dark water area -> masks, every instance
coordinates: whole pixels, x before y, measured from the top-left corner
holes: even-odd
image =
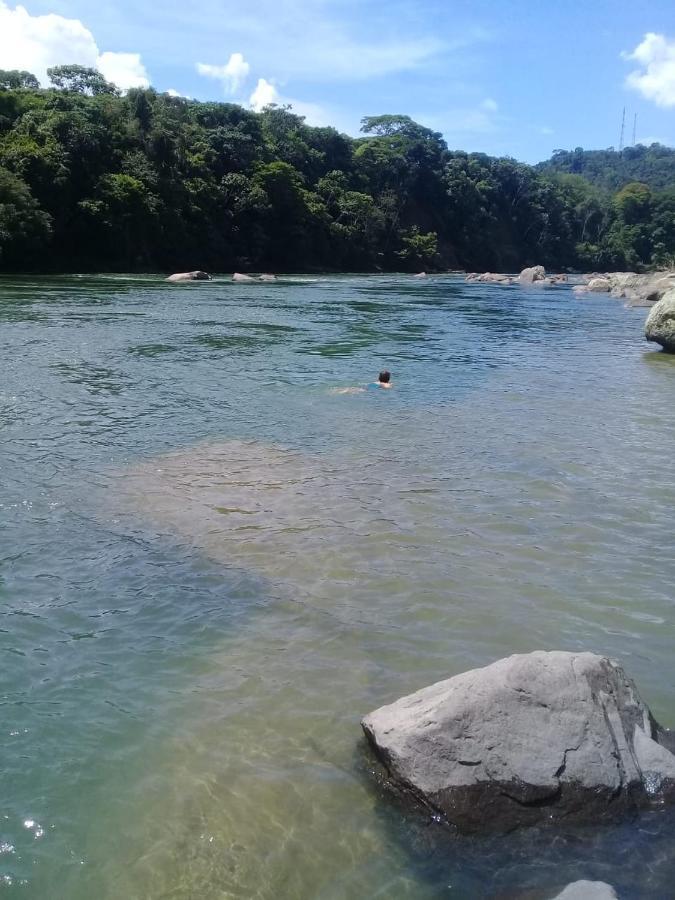
[[[360,715],[411,690],[512,653],[551,648],[607,653],[620,659],[663,725],[675,726],[674,527],[675,359],[652,349],[643,339],[644,310],[626,309],[606,295],[577,297],[570,289],[466,284],[457,277],[380,276],[282,279],[277,283],[168,285],[153,277],[72,277],[0,279],[0,629],[2,721],[0,891],[8,897],[93,898],[547,898],[576,878],[605,879],[625,898],[673,897],[675,813],[663,807],[611,828],[539,829],[501,837],[457,838],[423,815],[404,810],[378,786],[359,726]],[[333,389],[367,385],[384,366],[393,371],[395,388],[340,395]]]

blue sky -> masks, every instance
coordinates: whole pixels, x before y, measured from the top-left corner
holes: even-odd
[[[289,102],[313,124],[330,124],[355,135],[362,115],[402,112],[444,133],[450,147],[506,155],[532,162],[548,157],[554,148],[618,146],[622,107],[626,106],[626,144],[632,141],[633,117],[637,113],[637,140],[675,144],[675,4],[673,0],[560,2],[464,0],[258,0],[164,0],[163,4],[137,0],[27,0],[20,7],[12,0],[0,0],[0,68],[27,68],[42,78],[47,65],[76,61],[97,67],[123,87],[145,83],[200,99],[220,99],[258,106],[270,100]]]

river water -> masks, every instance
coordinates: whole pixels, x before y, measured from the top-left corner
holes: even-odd
[[[576,297],[571,290],[466,285],[457,277],[296,278],[271,284],[165,284],[158,278],[98,277],[0,280],[0,560],[2,719],[0,895],[31,898],[431,898],[545,898],[575,878],[606,879],[625,897],[670,897],[675,876],[674,813],[658,809],[611,828],[529,832],[489,839],[455,837],[423,816],[400,808],[377,784],[359,726],[359,716],[416,688],[515,652],[549,648],[597,651],[619,657],[662,723],[675,726],[674,529],[675,361],[643,342],[644,310],[628,310],[607,296]],[[340,395],[331,389],[366,384],[385,366],[393,371],[395,388]]]

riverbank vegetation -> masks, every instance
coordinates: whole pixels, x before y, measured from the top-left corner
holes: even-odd
[[[537,263],[552,269],[632,269],[668,265],[675,256],[675,151],[659,145],[615,151],[556,153],[550,162],[534,167],[510,159],[449,150],[441,135],[401,115],[365,117],[360,138],[351,138],[329,127],[310,127],[288,107],[270,106],[258,114],[231,103],[199,102],[139,88],[122,95],[97,72],[74,65],[50,70],[52,87],[43,89],[29,72],[0,72],[0,269],[7,271],[175,271],[197,267],[209,270],[410,270],[440,268],[510,271]]]

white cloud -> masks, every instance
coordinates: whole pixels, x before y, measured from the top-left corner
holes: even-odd
[[[243,3],[239,0],[202,0],[195,4],[171,4],[167,13],[175,27],[212,52],[223,45],[241,47],[254,70],[272,72],[281,82],[310,77],[314,83],[363,80],[422,69],[444,54],[452,53],[459,56],[463,50],[487,39],[485,30],[471,27],[457,28],[451,37],[442,32],[409,0],[391,0],[387,3],[359,0],[258,0],[252,3]]]
[[[180,93],[180,92],[173,88],[169,88],[166,92],[170,97],[175,98],[181,98],[186,96]]]
[[[124,91],[134,87],[147,88],[151,85],[148,74],[141,60],[140,54],[136,53],[112,52],[108,51],[99,55],[95,66],[107,80],[112,82]]]
[[[254,110],[261,111],[264,107],[273,103],[279,103],[281,98],[275,85],[263,78],[259,78],[255,89],[249,99],[249,103]]]
[[[670,40],[662,34],[651,33],[645,34],[643,41],[630,53],[622,54],[625,59],[638,61],[642,68],[634,70],[626,78],[627,86],[639,92],[646,98],[663,107],[675,106],[675,39]]]
[[[98,57],[98,48],[90,31],[78,20],[65,18],[58,15],[31,16],[23,6],[17,6],[14,10],[0,0],[0,59],[3,68],[27,70],[33,73],[43,83],[47,82],[47,67],[68,63],[77,63],[87,66],[94,66]]]
[[[0,0],[0,65],[6,69],[19,69],[32,72],[43,85],[48,83],[47,68],[65,64],[78,64],[99,69],[103,75],[124,90],[134,86],[148,87],[149,79],[139,54],[129,53],[100,52],[93,35],[80,20],[67,18],[54,14],[33,16],[20,4],[13,9]]]
[[[488,112],[496,112],[498,109],[498,105],[496,101],[490,98],[487,98],[482,101],[481,106],[482,109]]]
[[[219,66],[201,63],[196,64],[197,71],[200,75],[221,81],[225,94],[235,94],[246,79],[250,71],[250,67],[241,53],[237,52],[231,55],[226,65]]]
[[[274,83],[264,78],[259,78],[255,89],[249,99],[249,105],[258,113],[267,106],[271,104],[290,106],[293,113],[305,118],[307,124],[320,127],[330,125],[335,127],[335,117],[318,104],[303,101],[282,95]]]

